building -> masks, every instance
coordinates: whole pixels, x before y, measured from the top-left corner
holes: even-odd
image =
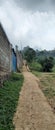
[[[0,71],[9,72],[11,72],[11,45],[9,41],[3,28],[1,24],[0,25]]]
[[[17,45],[16,47],[16,51],[12,48],[12,44],[10,43],[4,30],[0,22],[0,78],[1,76],[1,75],[8,74],[12,72],[19,71],[22,67],[23,63],[22,62],[22,56],[20,52],[19,53]]]
[[[20,51],[18,51],[18,46],[16,46],[16,51],[17,63],[17,71],[21,70],[22,66],[23,66],[23,62],[22,55]]]
[[[12,49],[12,71],[15,71],[13,72],[17,71],[17,59],[16,54],[13,48]]]

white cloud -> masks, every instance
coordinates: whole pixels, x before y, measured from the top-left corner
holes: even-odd
[[[7,35],[10,41],[13,45],[14,46],[16,44],[20,45],[19,46],[20,48],[22,43],[22,46],[30,45],[32,47],[36,47],[36,46],[40,47],[44,49],[46,48],[47,49],[51,49],[55,48],[55,14],[52,12],[41,12],[37,11],[32,13],[29,11],[25,11],[21,8],[15,5],[16,4],[12,1],[11,3],[11,0],[9,1],[5,0],[7,1],[1,5],[0,8],[0,20],[3,25]]]

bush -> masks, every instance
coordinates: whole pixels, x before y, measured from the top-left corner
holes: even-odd
[[[34,58],[35,60],[36,54],[35,50],[29,47],[28,47],[24,53],[24,60],[25,58],[27,62],[30,63],[33,61]]]
[[[33,62],[29,64],[30,71],[31,70],[38,71],[42,71],[42,67],[41,64],[37,63],[39,62],[34,61]]]
[[[51,72],[54,65],[53,58],[51,57],[47,58],[46,58],[40,61],[40,63],[42,66],[42,70],[45,72]]]

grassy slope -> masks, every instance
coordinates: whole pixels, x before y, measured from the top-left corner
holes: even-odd
[[[13,118],[15,110],[16,110],[17,102],[18,104],[19,93],[21,89],[21,87],[23,83],[23,79],[24,79],[22,75],[20,74],[12,74],[12,75],[9,81],[7,81],[4,83],[4,87],[2,88],[0,88],[0,130],[14,130],[14,127],[12,123]]]
[[[33,72],[40,80],[40,87],[44,94],[46,96],[49,103],[53,109],[54,113],[55,111],[55,73],[45,73],[37,72]]]

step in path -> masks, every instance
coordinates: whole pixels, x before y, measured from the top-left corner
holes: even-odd
[[[22,89],[20,93],[20,96],[17,108],[17,110],[14,116],[13,122],[15,126],[15,130],[55,130],[55,117],[54,113],[53,113],[51,108],[46,99],[46,98],[43,93],[39,87],[37,80],[37,79],[32,73],[25,71],[27,72],[23,72],[24,78],[24,83]]]

